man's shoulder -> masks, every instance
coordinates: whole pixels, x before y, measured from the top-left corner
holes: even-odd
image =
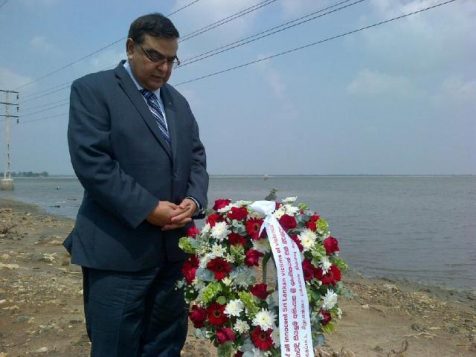
[[[116,69],[108,69],[110,70],[105,70],[88,74],[81,77],[73,81],[73,86],[76,85],[90,85],[88,86],[99,84],[103,84],[108,82],[115,77],[115,73]]]

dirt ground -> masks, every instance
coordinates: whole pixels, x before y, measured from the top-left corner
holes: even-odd
[[[89,342],[85,331],[82,306],[81,274],[79,268],[70,264],[68,256],[62,246],[62,242],[73,226],[73,220],[49,215],[35,207],[12,201],[0,200],[0,357],[33,356],[75,356],[80,357],[89,355]],[[317,356],[429,356],[435,357],[476,356],[476,297],[474,292],[457,291],[378,279],[367,279],[355,273],[346,275],[345,282],[351,295],[339,302],[344,312],[335,332],[328,337],[326,346],[317,350]],[[191,327],[183,356],[215,356],[214,348],[205,341],[197,340]]]

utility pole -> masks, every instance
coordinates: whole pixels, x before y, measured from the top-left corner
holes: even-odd
[[[0,102],[0,104],[3,104],[5,108],[5,114],[0,114],[0,117],[4,117],[5,127],[5,141],[6,145],[5,158],[5,164],[4,177],[0,181],[0,190],[13,190],[14,186],[12,177],[11,176],[11,167],[10,144],[10,118],[16,118],[19,122],[19,103],[18,105],[19,97],[19,92],[14,91],[10,90],[0,90],[0,93],[3,93],[5,100]],[[10,114],[10,106],[16,106],[16,115]],[[12,102],[10,102],[10,97],[13,97]]]

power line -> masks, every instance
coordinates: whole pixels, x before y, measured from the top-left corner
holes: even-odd
[[[21,115],[21,117],[25,117],[35,115],[39,113],[45,112],[56,108],[64,106],[69,104],[69,99],[67,99],[60,102],[58,102],[58,104],[48,107],[47,108],[31,112],[24,114]]]
[[[351,4],[346,5],[329,12],[323,14],[317,15],[318,14],[335,7],[349,2],[350,0],[346,0],[317,11],[312,12],[308,14],[274,27],[268,29],[255,34],[233,42],[210,51],[205,52],[185,60],[184,61],[179,68],[205,59],[217,55],[235,48],[240,47],[260,39],[302,24],[323,16],[339,11],[364,1],[366,0],[359,0]],[[66,83],[50,88],[51,90],[44,94],[28,97],[22,102],[25,103],[49,95],[67,88],[73,82],[66,82]]]
[[[451,0],[440,3],[395,17],[366,26],[350,31],[337,35],[333,36],[295,48],[280,52],[276,54],[245,63],[219,71],[195,78],[175,84],[175,86],[179,86],[228,72],[254,64],[301,50],[320,44],[356,33],[391,22],[420,13],[427,11],[431,9],[445,5],[457,1],[455,0]]]
[[[65,112],[63,113],[62,113],[51,116],[44,117],[36,119],[29,120],[23,121],[21,121],[21,124],[27,124],[33,122],[39,121],[46,120],[62,116],[67,116],[68,114],[69,113]]]
[[[126,39],[126,37],[123,37],[105,46],[86,55],[78,59],[59,68],[34,79],[33,80],[22,85],[16,88],[17,90],[23,88],[43,79],[48,77],[76,64],[90,57],[95,55],[100,52],[104,51],[105,49],[109,48]],[[190,3],[175,11],[167,16],[171,16],[184,9],[201,0],[195,0]]]
[[[362,31],[385,24],[394,21],[413,15],[430,10],[431,9],[451,3],[457,0],[450,0],[444,2],[402,15],[386,20],[367,26],[363,27],[318,41],[314,42],[298,47],[291,49],[272,55],[256,60],[232,67],[219,71],[184,81],[174,85],[179,86],[211,77],[228,72],[254,64],[277,57],[281,56],[298,51],[317,45]]]
[[[352,0],[345,0],[333,5],[308,14],[274,27],[268,29],[231,43],[203,53],[185,60],[184,62],[179,68],[189,64],[194,63],[219,54],[244,45],[251,43],[260,39],[302,24],[344,9],[367,0],[359,0],[331,11],[319,15],[318,14],[343,4],[347,3]],[[50,88],[47,93],[28,97],[22,102],[24,103],[55,93],[64,89],[69,88],[69,86],[72,82],[70,81]],[[257,4],[263,6],[263,3]],[[193,32],[195,33],[200,30]]]
[[[232,21],[245,15],[255,11],[261,8],[270,5],[278,0],[266,0],[259,3],[249,7],[227,17],[217,21],[204,27],[182,37],[179,42],[182,42],[188,40],[208,31]]]
[[[187,8],[201,0],[194,0],[187,4],[176,10],[171,13],[168,14],[167,17],[173,16],[175,14]]]
[[[352,6],[367,0],[359,0],[325,13],[325,11],[349,2],[350,0],[345,0],[336,4],[300,17],[282,24],[257,33],[214,49],[189,58],[182,61],[180,67],[185,66],[228,51],[245,45],[286,30],[303,24],[316,19],[342,10],[348,7]]]
[[[193,32],[184,36],[184,38],[180,39],[180,42],[185,41],[206,32],[223,25],[227,23],[270,4],[278,0],[266,0],[242,10],[223,19],[217,21]],[[77,60],[63,66],[55,70],[45,74],[16,88],[19,89],[25,87],[59,72],[73,65],[82,61],[87,58],[91,57],[104,50],[115,45],[120,42],[125,40],[126,36],[119,39],[95,51],[82,57]],[[200,0],[195,0],[180,9],[184,9]],[[172,13],[173,14],[178,13],[179,9]]]

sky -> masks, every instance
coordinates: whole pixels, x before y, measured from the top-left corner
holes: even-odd
[[[446,0],[376,0],[356,1],[278,0],[265,3],[261,0],[145,0],[141,1],[0,0],[0,89],[20,91],[20,120],[11,122],[11,171],[47,171],[51,174],[73,174],[66,139],[70,84],[75,79],[92,72],[113,68],[125,57],[125,41],[130,23],[139,16],[153,11],[169,15],[181,34],[178,56],[182,61],[329,7],[320,17],[222,53],[175,69],[170,81],[188,100],[200,127],[200,134],[207,151],[208,171],[214,175],[362,175],[435,175],[476,174],[476,0],[460,0],[344,36],[338,36],[440,3]],[[0,116],[0,172],[5,169],[5,120]],[[254,61],[258,62],[205,78],[200,78]],[[273,56],[311,43],[315,45],[274,57]],[[5,115],[5,106],[0,104],[0,113]],[[0,93],[0,103],[5,100],[4,93]],[[206,29],[213,23],[222,25]],[[235,19],[231,15],[243,14]]]

